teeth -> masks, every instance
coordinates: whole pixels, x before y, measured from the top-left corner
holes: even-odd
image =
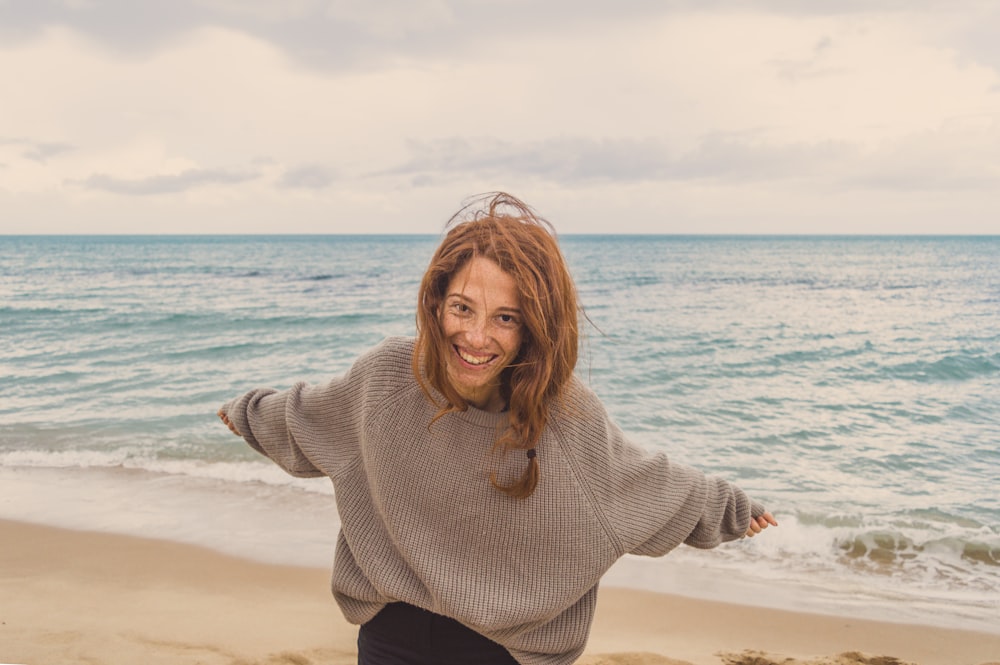
[[[481,365],[487,363],[495,357],[491,355],[483,357],[472,356],[461,350],[457,350],[461,358],[468,363],[474,365]]]

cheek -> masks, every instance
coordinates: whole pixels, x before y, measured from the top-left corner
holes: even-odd
[[[443,338],[447,338],[457,332],[458,326],[453,317],[450,317],[446,314],[442,314],[436,321],[441,332]]]
[[[517,331],[512,331],[504,339],[504,348],[511,356],[516,356],[519,352],[523,343],[523,336],[521,332]]]

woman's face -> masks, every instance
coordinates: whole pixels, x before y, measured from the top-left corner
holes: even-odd
[[[448,377],[455,390],[470,404],[483,410],[500,411],[506,406],[500,394],[500,373],[517,358],[522,340],[522,316],[518,291],[514,279],[502,270],[498,264],[488,258],[476,257],[471,260],[451,278],[446,291],[440,316],[444,337]]]

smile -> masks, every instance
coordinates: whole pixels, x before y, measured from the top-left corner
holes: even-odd
[[[481,356],[474,355],[456,346],[454,347],[455,351],[463,361],[470,365],[477,366],[482,366],[488,364],[498,357],[496,354],[489,354]]]

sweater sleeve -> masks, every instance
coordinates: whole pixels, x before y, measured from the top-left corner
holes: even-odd
[[[288,390],[256,389],[226,403],[222,409],[249,445],[269,458],[291,475],[301,477],[334,476],[357,456],[358,443],[362,435],[365,405],[380,398],[379,388],[384,388],[387,383],[381,367],[383,343],[358,360],[346,374],[325,384],[313,385],[298,383]]]
[[[651,452],[631,442],[609,417],[598,399],[587,389],[578,407],[587,417],[573,419],[579,440],[574,445],[583,475],[605,524],[621,552],[652,556],[663,555],[683,543],[700,548],[712,548],[723,542],[744,536],[752,518],[764,513],[763,506],[750,500],[742,490],[720,478],[708,476],[695,468],[673,462],[664,452]]]
[[[307,451],[315,441],[319,432],[307,422],[303,426],[296,426],[302,420],[295,407],[303,405],[314,410],[323,400],[322,390],[311,389],[303,383],[298,383],[290,389],[280,392],[266,388],[253,390],[240,397],[225,404],[222,409],[249,445],[273,461],[289,474],[299,477],[314,477],[324,475],[323,471],[312,461]],[[335,382],[327,385],[328,390]]]

